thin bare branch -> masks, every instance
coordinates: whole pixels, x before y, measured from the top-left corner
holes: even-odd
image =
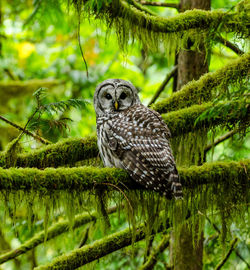
[[[208,145],[206,147],[204,150],[204,153],[206,153],[211,149],[222,142],[223,142],[229,138],[231,137],[238,132],[240,131],[238,129],[234,129],[236,130],[233,130],[225,134],[216,140],[215,142]]]
[[[217,270],[221,269],[226,262],[229,258],[235,247],[238,241],[238,238],[237,237],[233,239],[230,244],[230,248],[226,255],[225,256],[222,260],[215,268],[215,270]]]
[[[169,236],[167,235],[165,235],[160,243],[157,247],[152,253],[149,257],[147,261],[138,269],[141,270],[148,270],[153,269],[156,263],[157,263],[157,259],[158,255],[160,255],[169,245]]]
[[[140,1],[140,4],[145,5],[160,7],[174,8],[178,10],[179,10],[179,4],[173,3],[168,3],[156,2]]]
[[[172,70],[167,74],[164,80],[158,89],[155,93],[151,100],[148,104],[148,106],[149,106],[154,103],[163,91],[170,80],[176,73],[177,71],[177,66],[174,66]]]
[[[18,125],[12,122],[4,117],[0,115],[0,119],[14,127],[22,132],[21,134],[25,133],[27,135],[31,136],[38,141],[46,145],[50,144],[51,143],[47,140],[41,137],[36,134],[33,133]],[[27,127],[27,124],[26,125]]]
[[[234,44],[220,36],[217,36],[217,39],[220,43],[229,48],[237,54],[239,55],[243,55],[244,53],[245,52],[240,49]]]

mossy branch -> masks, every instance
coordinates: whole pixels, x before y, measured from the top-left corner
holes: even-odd
[[[241,24],[240,15],[236,13],[230,13],[216,10],[212,11],[196,10],[187,11],[183,13],[177,15],[171,18],[165,18],[158,16],[151,16],[143,11],[140,10],[131,5],[127,2],[122,0],[112,1],[109,5],[107,2],[98,7],[95,1],[85,1],[86,5],[87,5],[93,9],[88,12],[93,13],[98,17],[106,17],[106,19],[112,19],[119,18],[124,19],[128,21],[132,24],[140,28],[143,28],[149,31],[157,33],[169,33],[185,31],[191,29],[197,28],[202,29],[207,29],[211,27],[211,24],[220,26],[223,22],[224,29],[228,31],[237,30],[242,27],[239,25]],[[115,4],[112,2],[116,2]]]
[[[28,153],[20,154],[17,156],[16,167],[34,167],[39,168],[52,167],[56,167],[61,166],[67,164],[73,164],[78,161],[87,159],[98,156],[98,150],[95,136],[81,139],[78,138],[61,140],[60,142],[50,145],[41,148]],[[2,167],[6,166],[3,152],[0,156],[0,166]]]
[[[204,75],[197,81],[192,81],[184,86],[181,90],[173,94],[169,97],[153,105],[150,107],[160,113],[164,113],[176,110],[190,106],[194,104],[199,104],[210,101],[215,95],[213,93],[213,89],[233,83],[238,81],[242,78],[247,77],[250,67],[250,52],[238,58],[217,71],[208,73]]]
[[[34,91],[35,90],[41,87],[50,88],[60,85],[61,85],[65,82],[58,80],[47,80],[49,79],[44,80],[34,79],[35,80],[21,81],[9,81],[11,82],[0,81],[0,94],[1,98],[0,100],[0,104],[5,104],[10,98],[19,97],[24,95],[33,93]]]
[[[230,102],[217,105],[219,113],[209,119],[204,119],[195,123],[198,117],[207,110],[215,106],[211,103],[200,105],[195,105],[188,108],[162,115],[163,119],[170,129],[173,138],[174,137],[196,130],[204,128],[210,128],[219,125],[226,125],[230,124],[234,125],[240,121],[243,123],[249,122],[249,112],[250,108],[249,103],[235,100]],[[38,168],[57,167],[67,164],[74,164],[75,162],[95,157],[98,155],[98,150],[95,136],[83,139],[69,139],[63,140],[58,143],[50,145],[28,153],[17,155],[15,166],[20,167],[34,167]],[[4,155],[4,151],[0,155],[0,167],[5,167],[6,163]],[[219,110],[226,104],[232,109],[231,112],[224,115],[223,110]]]
[[[41,270],[58,269],[62,270],[71,269],[75,269],[86,264],[96,260],[124,247],[128,246],[132,244],[132,242],[137,242],[145,238],[145,234],[144,225],[139,225],[136,229],[134,233],[130,228],[126,228],[125,230],[115,233],[94,242],[94,243],[75,250],[71,252],[67,255],[63,255],[55,259],[50,263],[46,265],[35,268],[37,270]],[[158,232],[166,228],[170,226],[168,225],[164,226],[159,226]]]
[[[63,233],[68,232],[70,229],[70,222],[67,220],[63,221],[61,221],[56,223],[50,227],[48,229],[46,234],[45,235],[45,231],[42,231],[21,245],[17,248],[5,253],[1,254],[0,257],[0,264],[1,264],[17,257],[25,253],[41,244],[46,240],[47,241],[52,239],[58,236]],[[78,215],[75,217],[74,222],[72,228],[73,229],[77,228],[92,221],[96,221],[100,216],[97,212],[93,212],[89,213],[86,213]],[[110,214],[115,212],[116,211],[116,207],[112,207],[108,209],[107,208],[107,213]]]
[[[198,122],[197,120],[203,113],[216,107],[211,103],[207,103],[200,105],[194,105],[188,108],[182,109],[178,111],[175,111],[162,115],[163,120],[165,121],[169,128],[173,137],[196,130],[204,128],[209,128],[214,127],[220,125],[231,125],[233,126],[240,121],[245,124],[249,123],[249,109],[250,111],[249,101],[245,100],[234,100],[236,101],[226,102],[216,105],[217,112],[214,116],[212,115],[208,118],[200,119]],[[230,112],[225,113],[223,109],[224,106],[230,108]]]
[[[116,185],[122,183],[121,187],[124,188],[124,185],[131,189],[143,189],[143,187],[131,180],[126,171],[121,169],[111,168],[81,167],[75,168],[48,168],[41,170],[34,168],[18,168],[4,169],[0,168],[0,190],[26,190],[41,191],[48,190],[52,191],[59,190],[66,190],[71,191],[76,190],[80,192],[97,188],[100,185],[102,189],[109,188],[107,185],[103,185],[103,183],[108,183]],[[213,183],[217,184],[226,181],[246,184],[249,170],[250,170],[250,160],[248,159],[240,162],[222,162],[206,163],[201,166],[192,166],[189,168],[179,168],[179,170],[181,181],[184,187],[193,188],[203,184]]]
[[[157,258],[169,245],[169,236],[167,236],[165,235],[158,246],[157,247],[148,258],[146,262],[138,269],[141,270],[149,270],[153,269],[155,265],[157,262]]]

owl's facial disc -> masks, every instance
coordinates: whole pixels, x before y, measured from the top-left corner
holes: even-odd
[[[108,79],[103,82],[97,86],[96,91],[94,97],[94,102],[96,114],[99,115],[110,112],[118,111],[122,111],[136,104],[140,103],[136,88],[129,82],[119,79]]]

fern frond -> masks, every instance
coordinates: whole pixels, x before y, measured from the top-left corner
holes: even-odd
[[[50,114],[53,112],[57,113],[60,112],[64,112],[72,107],[77,108],[84,108],[88,103],[86,100],[82,99],[70,99],[66,101],[62,101],[51,103],[45,104],[41,106],[41,110],[48,112]]]

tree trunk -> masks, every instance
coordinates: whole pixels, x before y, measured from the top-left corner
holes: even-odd
[[[185,224],[182,228],[178,238],[174,236],[175,234],[174,230],[171,235],[171,260],[174,265],[174,270],[202,270],[203,250],[203,232],[198,236],[198,226],[192,231],[191,226]],[[176,62],[178,63],[178,69],[176,81],[174,87],[173,85],[173,90],[176,91],[180,90],[182,86],[192,80],[196,80],[202,75],[208,72],[208,63],[206,57],[206,52],[204,46],[201,44],[199,52],[197,51],[189,51],[193,44],[191,38],[188,42],[186,50],[180,50],[177,56]],[[190,9],[202,9],[209,10],[211,5],[211,0],[180,0],[180,12]],[[195,231],[194,237],[192,232]]]

